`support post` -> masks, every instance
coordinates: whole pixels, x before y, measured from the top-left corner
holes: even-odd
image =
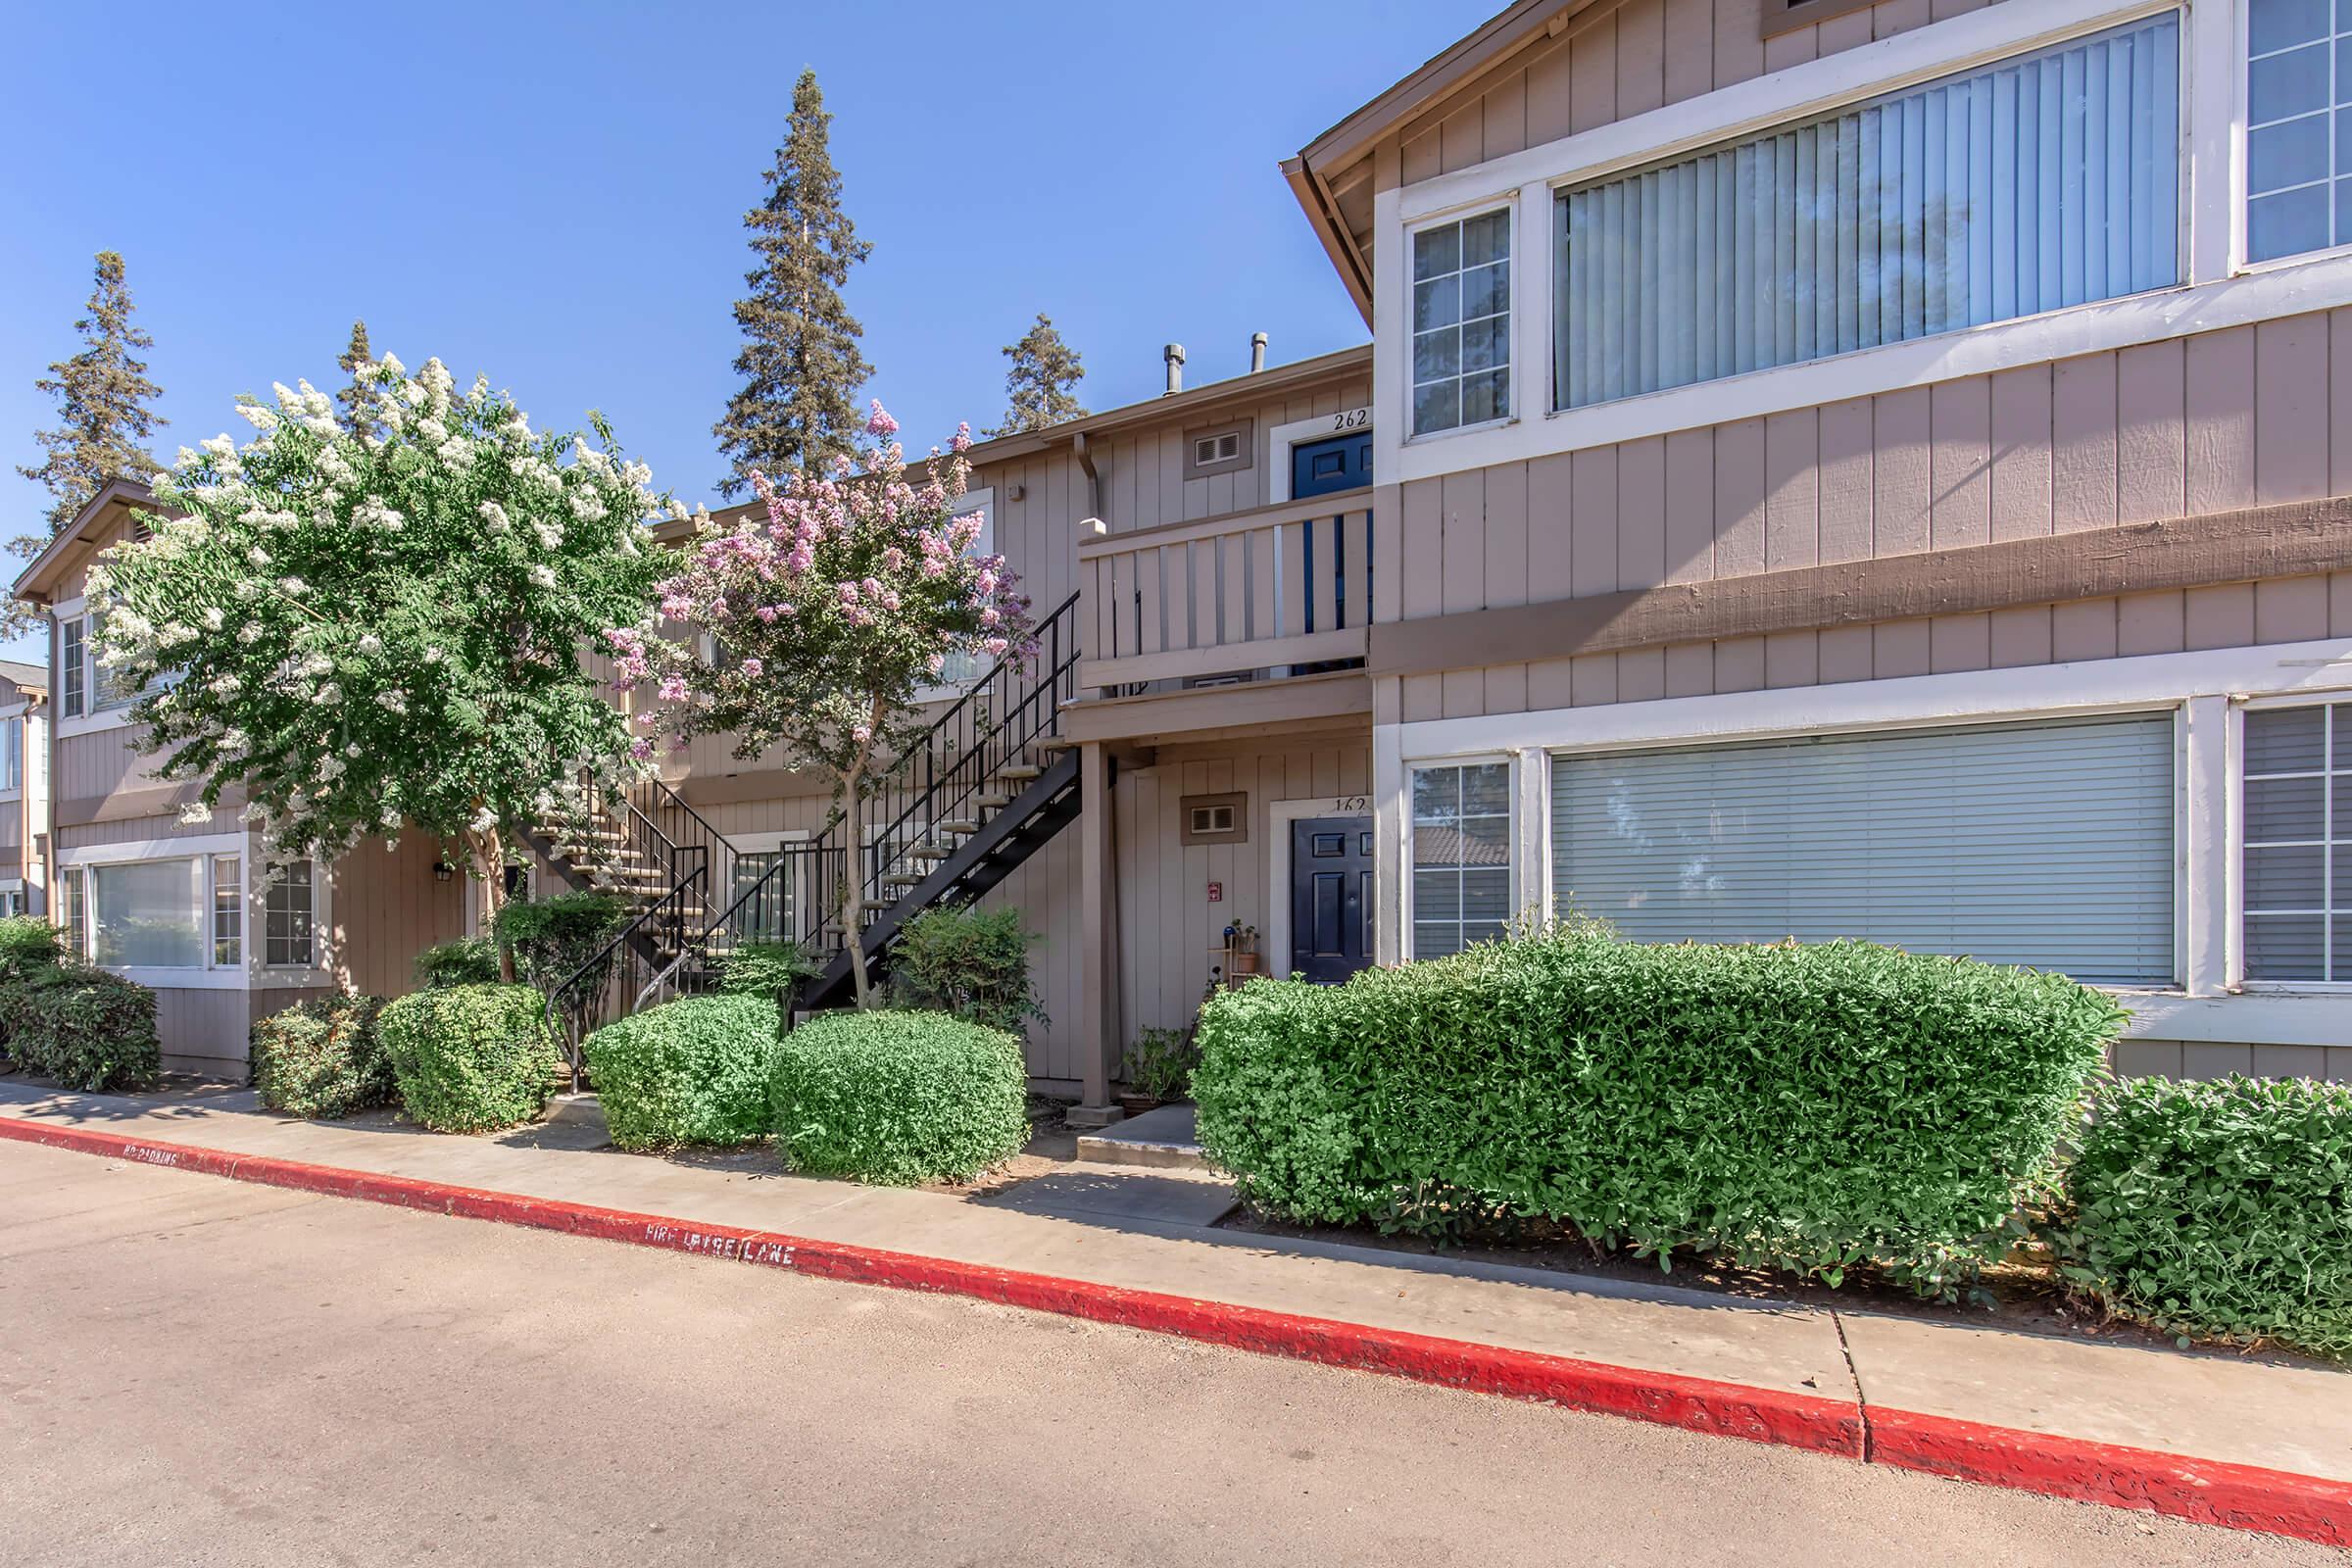
[[[1083,1075],[1083,1102],[1068,1114],[1070,1125],[1099,1128],[1121,1117],[1109,1097],[1110,1074],[1119,1047],[1118,970],[1113,810],[1109,758],[1103,743],[1092,742],[1081,747],[1081,810],[1078,823],[1081,839],[1082,971],[1078,1040]]]

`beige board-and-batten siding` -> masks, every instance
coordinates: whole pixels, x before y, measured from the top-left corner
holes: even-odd
[[[1406,619],[2097,529],[2352,493],[2352,311],[2318,313],[1411,482],[1376,518],[1376,550],[1403,566],[1376,580],[1376,616]],[[2314,639],[2352,632],[2352,572],[2333,573],[1580,656],[1405,676],[1398,716],[1413,720]]]
[[[454,845],[449,852],[454,874],[447,882],[436,879],[433,868],[442,858],[443,843],[427,833],[409,832],[389,851],[383,839],[367,839],[333,864],[327,946],[340,985],[357,994],[396,997],[418,988],[414,959],[425,948],[466,934],[467,903],[473,887],[463,866],[463,851]],[[270,992],[256,991],[257,1014],[268,1009],[259,1005]],[[261,936],[259,915],[252,935]]]
[[[1988,0],[1891,0],[1763,38],[1759,0],[1598,0],[1568,17],[1557,35],[1542,36],[1398,127],[1396,178],[1408,184],[1609,123],[1984,7]]]

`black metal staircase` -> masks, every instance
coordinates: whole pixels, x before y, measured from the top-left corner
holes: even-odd
[[[1061,704],[1076,695],[1079,596],[1073,594],[1037,627],[1034,656],[1003,659],[945,710],[920,740],[890,767],[877,790],[814,838],[780,845],[770,865],[754,880],[740,876],[731,845],[663,785],[632,790],[616,824],[578,843],[619,846],[622,865],[662,867],[666,887],[648,887],[647,903],[607,951],[556,993],[558,1011],[586,1012],[576,990],[599,984],[622,1009],[635,1010],[705,987],[728,954],[749,943],[794,940],[825,967],[801,995],[803,1006],[840,1006],[855,993],[854,964],[863,962],[872,978],[913,915],[944,901],[977,899],[1049,842],[1081,808],[1078,755],[1059,733]],[[855,936],[837,923],[843,877],[857,875],[864,907]]]

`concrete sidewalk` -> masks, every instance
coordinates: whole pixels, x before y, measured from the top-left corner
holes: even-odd
[[[814,1244],[1046,1278],[1061,1295],[1030,1294],[1024,1303],[1106,1317],[1073,1302],[1086,1292],[1143,1293],[1173,1305],[1167,1327],[1196,1337],[1550,1398],[1549,1386],[1458,1371],[1444,1348],[1554,1358],[1656,1383],[1664,1403],[1621,1412],[1839,1451],[1836,1438],[1799,1437],[1664,1409],[1699,1384],[1754,1391],[1759,1406],[1850,1416],[1861,1437],[1851,1455],[2082,1496],[2100,1494],[2103,1465],[2116,1471],[2104,1500],[2183,1512],[2130,1478],[2157,1458],[2186,1495],[2220,1495],[2246,1479],[2200,1474],[2196,1466],[2248,1467],[2311,1480],[2295,1495],[2331,1544],[2352,1544],[2352,1375],[2242,1357],[2074,1341],[1898,1316],[1776,1305],[1702,1293],[1223,1231],[1182,1219],[1110,1219],[1079,1194],[1025,1202],[884,1189],[665,1159],[424,1133],[408,1127],[298,1122],[248,1109],[243,1096],[167,1100],[70,1095],[0,1079],[0,1118],[21,1135],[41,1128],[80,1129],[162,1148],[193,1148],[607,1210]],[[1319,1354],[1310,1343],[1351,1326],[1413,1342],[1409,1357]],[[2068,1484],[2036,1480],[2036,1437],[2067,1445]],[[1229,1308],[1253,1315],[1240,1331],[1201,1332],[1187,1324]],[[2107,1460],[2085,1444],[2153,1451]],[[1308,1336],[1274,1324],[1316,1319]]]

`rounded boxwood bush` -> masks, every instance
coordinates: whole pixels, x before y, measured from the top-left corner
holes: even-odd
[[[2232,1077],[2208,1083],[2137,1078],[2103,1089],[2068,1179],[2068,1206],[2054,1235],[2063,1278],[2115,1312],[2180,1336],[2280,1345],[2352,1360],[2352,1085]]]
[[[396,1000],[384,1007],[377,1025],[407,1114],[431,1130],[477,1133],[516,1125],[537,1117],[550,1091],[564,1080],[565,1066],[539,992],[525,985],[476,985],[428,989]]]
[[[1355,976],[1337,988],[1260,979],[1204,1006],[1193,1082],[1201,1146],[1256,1204],[1296,1220],[1445,1233],[1472,1219],[1563,1222],[1596,1243],[1661,1258],[1680,1248],[1838,1282],[1864,1263],[1928,1293],[1950,1294],[2005,1246],[2001,1229],[2020,1203],[2050,1192],[2060,1139],[2079,1126],[2085,1090],[2123,1014],[2110,1000],[2061,977],[1848,943],[1814,946],[1643,946],[1574,928]]]
[[[828,1013],[793,1031],[777,1047],[770,1098],[771,1125],[787,1162],[800,1171],[901,1186],[970,1177],[1019,1152],[1027,1136],[1025,1066],[1020,1043],[1008,1034],[937,1012],[878,1010]]]
[[[304,1001],[255,1022],[250,1033],[252,1082],[264,1106],[292,1116],[339,1118],[367,1108],[391,1103],[398,1094],[391,1065],[382,1046],[378,1025],[384,999],[368,996],[338,996]]]
[[[761,1138],[768,1131],[768,1097],[780,1016],[774,1002],[749,994],[688,997],[618,1020],[591,1034],[584,1044],[585,1060],[613,1143],[623,1149],[650,1150],[688,1145],[736,1145]]]

